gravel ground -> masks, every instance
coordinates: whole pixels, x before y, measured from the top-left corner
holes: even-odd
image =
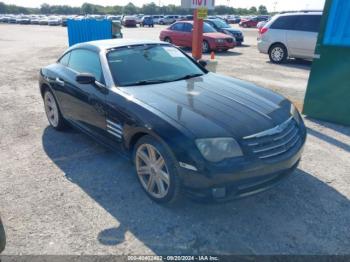
[[[29,254],[33,255],[52,254],[202,254],[350,254],[350,128],[309,119],[305,119],[309,134],[302,162],[294,175],[269,191],[249,198],[224,204],[208,205],[185,201],[181,207],[170,209],[159,206],[150,201],[141,190],[129,161],[125,157],[107,150],[73,129],[61,134],[48,127],[38,89],[37,80],[39,68],[53,62],[66,47],[67,43],[65,28],[59,27],[7,25],[0,25],[0,213],[7,235],[7,245],[4,255]],[[280,92],[301,104],[307,83],[310,65],[306,63],[302,65],[292,62],[283,66],[269,64],[267,55],[258,54],[256,47],[256,30],[246,30],[246,45],[226,54],[218,54],[219,72],[254,82]],[[152,29],[129,29],[124,31],[126,38],[139,37],[153,39],[158,36],[159,26]]]

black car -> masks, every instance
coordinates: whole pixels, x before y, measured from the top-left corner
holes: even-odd
[[[179,199],[184,192],[193,196],[221,200],[226,200],[245,196],[265,190],[295,170],[300,160],[306,136],[306,131],[302,118],[292,103],[283,97],[271,91],[243,81],[208,72],[204,67],[204,61],[197,62],[180,50],[168,43],[155,41],[134,41],[117,39],[89,42],[76,45],[69,49],[53,64],[41,69],[39,85],[49,123],[54,129],[63,130],[68,123],[90,135],[103,144],[116,150],[129,153],[135,165],[136,173],[144,191],[157,203],[168,203]]]
[[[4,251],[6,244],[6,237],[4,227],[1,220],[1,216],[0,218],[0,253],[1,255],[2,251]]]
[[[241,46],[244,41],[244,37],[243,33],[239,30],[233,28],[223,20],[221,19],[215,18],[217,19],[208,19],[204,20],[205,22],[209,24],[213,27],[219,32],[235,37],[236,41],[237,44]]]

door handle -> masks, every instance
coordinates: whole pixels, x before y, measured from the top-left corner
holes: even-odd
[[[55,82],[61,86],[64,86],[65,84],[65,82],[59,78],[57,77],[55,80]]]

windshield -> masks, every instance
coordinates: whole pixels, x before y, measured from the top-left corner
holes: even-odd
[[[226,28],[230,27],[227,23],[221,20],[215,19],[217,20],[211,20],[215,25],[216,26],[219,28]]]
[[[206,23],[203,23],[203,32],[206,33],[210,33],[217,32],[213,27]]]
[[[120,48],[110,51],[107,55],[109,65],[115,84],[119,86],[126,86],[150,84],[175,81],[180,80],[182,78],[186,79],[204,74],[205,72],[198,66],[180,51],[174,47],[167,45],[147,45],[127,47]]]

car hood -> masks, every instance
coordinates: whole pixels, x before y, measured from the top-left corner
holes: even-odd
[[[271,91],[240,80],[227,77],[212,73],[209,73],[203,76],[192,79],[153,85],[126,87],[122,89],[135,99],[147,105],[155,113],[161,116],[163,114],[175,121],[194,134],[195,137],[223,137],[232,136],[238,139],[247,136],[272,128],[286,120],[290,115],[290,102],[281,96]]]
[[[226,28],[222,28],[220,29],[224,30],[234,33],[241,33],[241,31],[233,28],[232,27],[228,27]]]
[[[230,38],[228,35],[222,33],[216,32],[212,32],[214,33],[205,33],[203,34],[206,38],[207,37],[215,39]]]

